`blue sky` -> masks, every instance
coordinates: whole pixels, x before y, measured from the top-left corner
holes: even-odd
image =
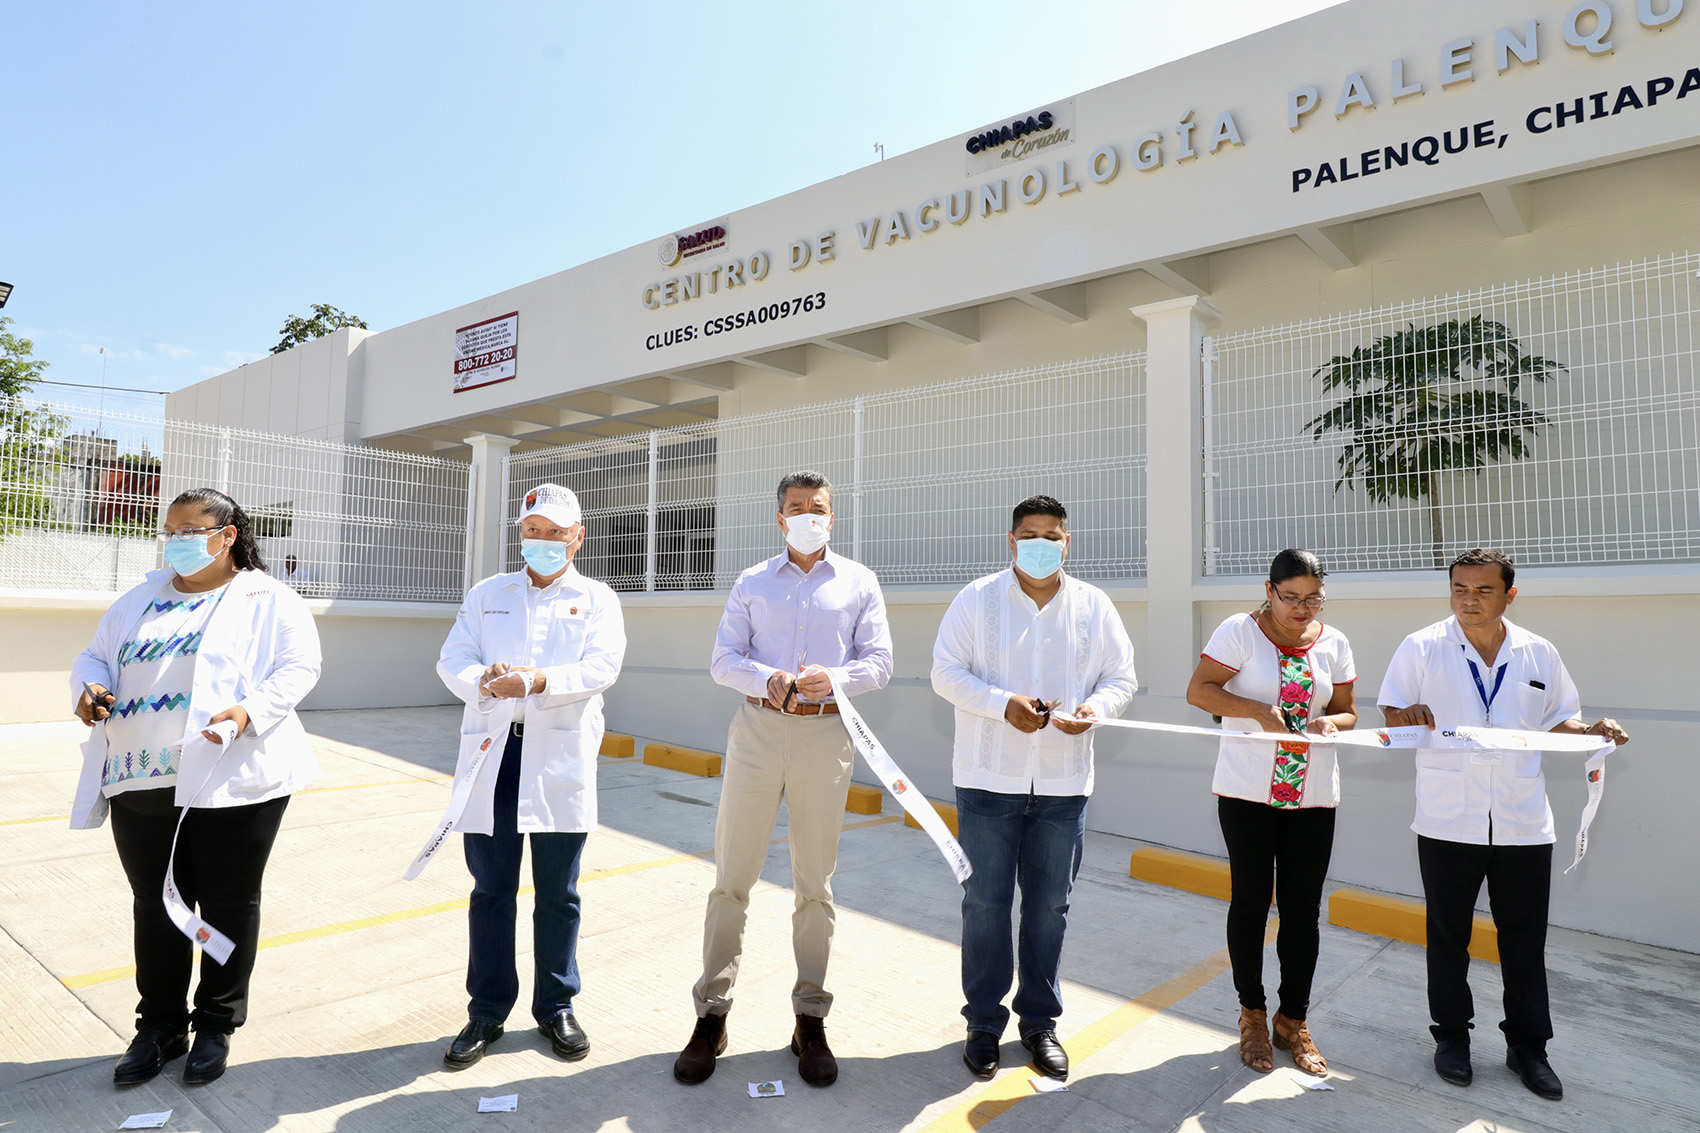
[[[284,318],[323,301],[362,316],[375,330],[395,326],[873,162],[875,141],[891,156],[1331,5],[1331,0],[1082,0],[1061,4],[980,2],[652,3],[65,3],[12,5],[0,27],[0,111],[12,156],[0,181],[0,277],[18,288],[4,311],[51,364],[48,379],[94,384],[108,385],[170,391],[259,356],[277,341]],[[115,393],[106,407],[156,411],[163,398]],[[86,404],[91,392],[43,387],[41,393]]]

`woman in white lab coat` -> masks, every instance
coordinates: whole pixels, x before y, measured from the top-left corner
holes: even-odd
[[[113,1072],[117,1085],[144,1083],[186,1050],[185,1083],[210,1083],[226,1069],[231,1033],[244,1023],[259,934],[261,879],[290,795],[317,776],[317,761],[294,709],[318,680],[321,657],[316,627],[303,599],[268,575],[245,512],[223,492],[203,487],[184,492],[168,507],[162,535],[168,569],[154,571],[105,611],[89,647],[72,664],[72,690],[79,719],[94,730],[85,745],[72,827],[98,827],[110,811],[119,858],[132,888],[138,1012],[137,1033]],[[183,905],[235,945],[223,965],[205,951],[190,1011],[193,945],[162,897],[170,861]]]

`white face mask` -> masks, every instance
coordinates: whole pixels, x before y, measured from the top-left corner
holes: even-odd
[[[825,547],[829,539],[829,516],[809,513],[785,518],[787,528],[786,541],[791,548],[803,555],[811,555]]]

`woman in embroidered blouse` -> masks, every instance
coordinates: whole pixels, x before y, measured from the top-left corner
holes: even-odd
[[[1282,743],[1227,737],[1221,739],[1213,786],[1230,863],[1232,893],[1227,924],[1228,946],[1241,1007],[1240,1053],[1243,1063],[1262,1073],[1274,1069],[1262,973],[1265,928],[1272,895],[1278,900],[1280,919],[1277,948],[1281,971],[1278,1009],[1273,1021],[1274,1045],[1291,1050],[1297,1068],[1315,1075],[1326,1074],[1327,1065],[1311,1038],[1305,1019],[1318,954],[1320,902],[1330,857],[1340,791],[1334,745],[1297,740]],[[1206,646],[1188,689],[1188,702],[1221,718],[1228,729],[1323,736],[1355,726],[1354,665],[1346,637],[1319,621],[1325,572],[1315,554],[1288,548],[1272,560],[1264,605],[1255,612],[1231,616],[1219,626]]]
[[[291,794],[318,774],[312,750],[294,710],[319,677],[320,649],[311,614],[298,594],[269,577],[246,515],[226,494],[194,488],[172,502],[163,524],[167,570],[154,571],[110,607],[71,672],[77,717],[92,728],[72,821],[73,828],[96,827],[110,810],[119,859],[132,888],[138,1013],[137,1033],[113,1072],[119,1086],[145,1082],[186,1050],[185,1083],[209,1083],[225,1071],[231,1033],[243,1023],[258,940],[261,878]],[[182,901],[235,944],[226,964],[204,952],[192,1014],[188,1008],[193,946],[161,899],[170,860]]]

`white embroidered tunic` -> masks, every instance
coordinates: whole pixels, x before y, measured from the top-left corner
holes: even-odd
[[[1121,716],[1137,689],[1132,645],[1112,601],[1102,590],[1064,574],[1061,590],[1041,610],[1021,588],[1012,568],[972,582],[958,594],[943,619],[935,646],[932,680],[935,691],[955,706],[954,785],[1011,794],[1090,795],[1094,783],[1093,731],[1072,737],[1051,725],[1030,734],[1019,732],[1003,716],[1012,695],[1039,697],[1066,712],[1087,703],[1103,718]]]

